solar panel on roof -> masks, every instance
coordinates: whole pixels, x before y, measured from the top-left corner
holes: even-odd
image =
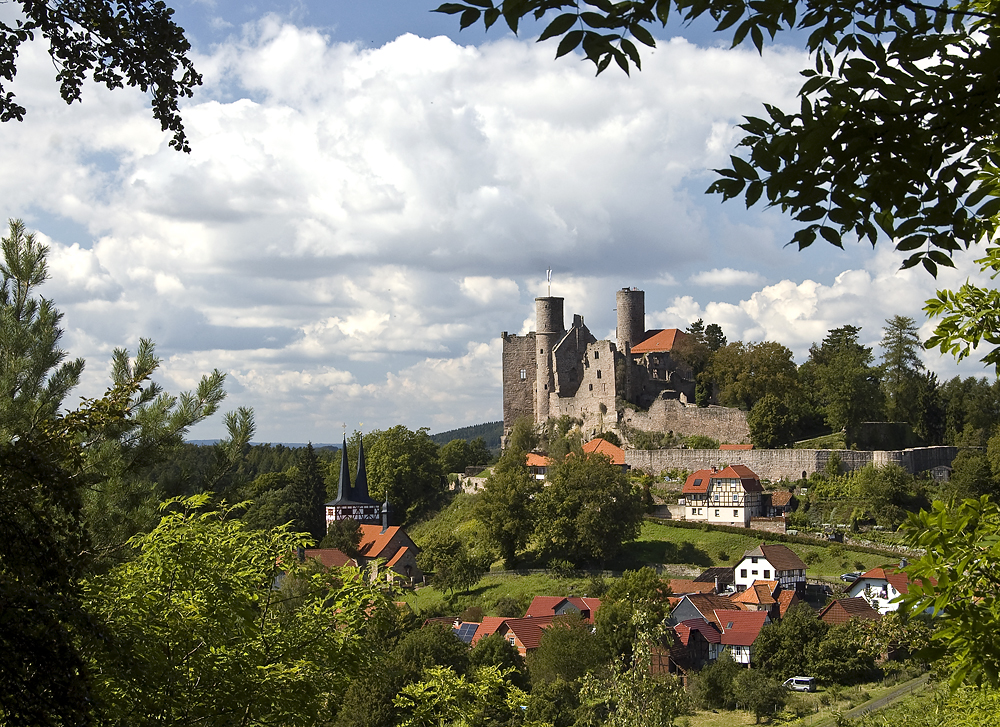
[[[456,636],[465,643],[470,644],[479,626],[479,623],[463,623],[460,627],[454,630]]]

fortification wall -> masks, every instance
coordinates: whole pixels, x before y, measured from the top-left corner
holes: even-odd
[[[535,408],[534,395],[536,380],[535,334],[531,333],[524,336],[511,335],[505,332],[502,335],[503,348],[502,359],[503,391],[503,413],[505,431],[509,431],[517,419],[525,416],[534,420]]]
[[[751,442],[746,419],[746,412],[736,409],[716,406],[700,407],[685,404],[676,399],[661,398],[654,401],[646,413],[626,408],[622,414],[622,422],[628,427],[648,431],[672,432],[682,436],[697,435],[708,436],[722,443],[737,444]]]
[[[957,447],[929,447],[895,451],[878,451],[784,449],[736,451],[681,449],[641,450],[629,449],[625,451],[625,462],[635,469],[641,469],[652,474],[659,474],[666,470],[681,469],[693,470],[739,464],[747,466],[762,479],[774,481],[781,479],[796,480],[817,471],[823,471],[833,451],[840,456],[842,470],[856,470],[870,463],[879,466],[895,463],[914,474],[942,465],[949,465],[957,453]]]

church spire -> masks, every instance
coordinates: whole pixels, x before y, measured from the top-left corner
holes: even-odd
[[[366,469],[363,441],[363,436],[359,436],[359,448],[357,470],[353,493],[353,499],[359,503],[376,504],[371,498],[369,494]]]
[[[342,455],[341,460],[337,494],[335,502],[348,501],[353,499],[351,488],[349,470],[347,459],[348,453],[345,434],[341,451]]]

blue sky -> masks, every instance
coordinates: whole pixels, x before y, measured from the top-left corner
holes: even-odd
[[[43,291],[64,311],[65,348],[89,361],[81,396],[103,392],[111,351],[150,336],[163,360],[160,378],[169,391],[188,389],[214,367],[227,373],[229,404],[255,407],[260,441],[336,441],[343,424],[367,429],[399,423],[438,431],[501,418],[499,333],[530,331],[534,297],[545,292],[545,268],[554,269],[552,293],[566,297],[566,314],[581,313],[599,338],[614,332],[614,290],[628,285],[645,289],[648,328],[685,326],[698,317],[721,324],[731,340],[778,340],[801,360],[830,327],[860,325],[867,343],[877,344],[884,319],[900,313],[924,322],[920,308],[936,286],[926,273],[898,270],[900,257],[887,248],[819,246],[801,253],[784,245],[794,229],[778,211],[745,208],[702,194],[740,139],[735,124],[767,103],[791,106],[808,59],[800,48],[779,44],[764,52],[734,49],[704,26],[669,25],[632,79],[612,70],[597,78],[579,56],[553,60],[554,44],[535,44],[536,25],[515,38],[503,28],[458,31],[456,18],[428,12],[434,5],[396,0],[238,3],[178,1],[176,18],[188,31],[205,84],[182,109],[194,150],[189,156],[170,151],[140,92],[85,88],[83,102],[67,108],[58,98],[51,63],[38,45],[24,49],[14,90],[29,111],[25,123],[0,125],[0,193],[7,217],[21,217],[49,243],[52,278]],[[981,374],[981,367],[927,354],[926,364],[942,376]],[[937,284],[953,286],[978,273],[965,258]],[[222,424],[216,420],[197,427],[193,438],[219,437]]]

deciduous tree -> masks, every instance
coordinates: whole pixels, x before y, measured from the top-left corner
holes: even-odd
[[[171,146],[184,151],[190,151],[179,112],[179,100],[190,96],[202,80],[189,56],[190,44],[172,17],[174,11],[162,2],[150,0],[43,3],[17,0],[12,13],[0,27],[0,78],[9,83],[13,81],[17,72],[17,57],[21,44],[36,37],[44,39],[54,64],[62,98],[68,103],[81,100],[83,82],[89,78],[110,88],[135,87],[150,95],[154,118],[161,123],[162,130],[172,132]],[[16,101],[14,94],[0,85],[0,121],[22,120],[27,110]]]
[[[250,531],[228,509],[207,510],[209,495],[166,502],[164,518],[152,532],[135,538],[136,558],[87,583],[85,595],[90,608],[104,626],[106,638],[90,644],[96,701],[110,723],[140,725],[160,723],[234,725],[314,725],[370,656],[361,634],[367,613],[383,596],[366,586],[359,574],[343,576],[322,569],[304,570],[293,554],[306,537],[286,530]],[[272,587],[278,570],[285,570],[285,579],[304,579],[291,602]]]
[[[530,473],[526,465],[525,452],[512,446],[505,451],[487,479],[475,515],[484,525],[487,535],[497,548],[506,568],[513,568],[518,551],[524,548],[535,526],[534,498],[541,489],[540,483]]]
[[[565,559],[577,564],[587,561],[602,563],[619,552],[623,543],[637,538],[642,517],[642,504],[639,492],[634,489],[627,476],[605,456],[597,454],[584,455],[573,454],[549,471],[549,484],[537,495],[538,513],[535,535],[540,548],[551,559]]]

